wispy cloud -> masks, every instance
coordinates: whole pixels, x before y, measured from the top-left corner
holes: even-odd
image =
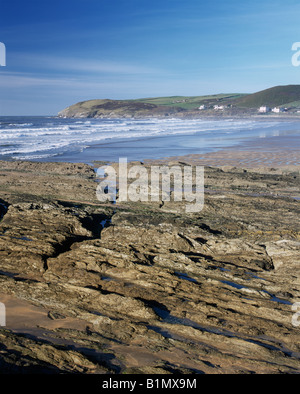
[[[31,73],[10,72],[0,73],[0,84],[1,88],[23,88],[37,86],[48,86],[61,85],[63,81],[62,79],[60,79],[49,77],[42,77],[36,76]],[[65,80],[64,79],[64,83],[71,83],[71,80]]]
[[[79,94],[83,96],[89,96],[93,95],[97,98],[104,98],[103,94],[110,96],[117,96],[127,98],[131,98],[133,89],[142,94],[145,88],[147,90],[157,85],[164,85],[169,84],[174,87],[174,81],[164,81],[158,82],[152,77],[139,76],[133,75],[126,78],[119,76],[108,78],[96,78],[92,75],[88,77],[86,75],[78,76],[72,76],[62,75],[58,76],[50,75],[41,75],[28,72],[6,72],[0,74],[0,96],[10,94],[13,92],[19,94],[29,92],[34,92],[37,94],[59,94],[60,91],[65,95]]]
[[[17,88],[40,87],[46,87],[67,89],[76,88],[87,89],[92,87],[95,88],[99,87],[103,85],[103,83],[91,80],[87,80],[83,78],[62,77],[46,76],[41,76],[30,73],[9,72],[7,73],[0,73],[0,84],[1,88],[10,88],[12,89]]]
[[[136,74],[157,74],[163,71],[149,66],[138,64],[133,64],[122,61],[118,62],[104,59],[86,59],[83,57],[68,57],[54,56],[39,54],[41,55],[24,53],[11,54],[11,64],[20,68],[24,68],[28,67],[33,68],[37,68],[41,71],[63,72],[67,71],[72,72],[102,74],[120,74],[125,75]]]

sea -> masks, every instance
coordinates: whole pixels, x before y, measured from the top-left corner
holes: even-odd
[[[44,117],[27,117],[0,117],[0,160],[58,161],[92,163],[96,161],[116,161],[121,157],[126,157],[129,161],[136,160],[155,159],[193,154],[202,154],[216,151],[230,147],[239,147],[248,142],[256,140],[258,144],[262,139],[283,138],[290,137],[293,150],[298,147],[300,153],[300,120],[290,119],[285,120],[273,119],[223,119],[219,118],[199,119],[182,119],[176,118],[152,119],[93,119],[89,118],[69,119],[48,116]]]

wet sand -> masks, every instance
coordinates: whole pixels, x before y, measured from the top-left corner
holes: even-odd
[[[191,154],[183,156],[172,156],[158,161],[163,163],[168,162],[171,160],[177,160],[192,164],[217,167],[224,166],[232,166],[246,168],[278,168],[290,170],[295,166],[300,167],[300,142],[298,137],[292,136],[286,136],[284,137],[275,137],[268,139],[254,140],[235,147],[230,147],[214,152],[202,154]],[[145,160],[146,163],[150,163],[154,160]]]
[[[63,316],[64,315],[51,314],[50,310],[41,306],[36,306],[29,302],[8,294],[0,293],[0,300],[5,305],[6,317],[6,323],[5,327],[17,333],[25,333],[36,337],[45,339],[47,330],[54,330],[59,328],[85,330],[86,326],[85,322],[79,319]]]

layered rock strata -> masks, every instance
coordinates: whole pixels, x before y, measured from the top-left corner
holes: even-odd
[[[95,373],[187,373],[191,374],[296,373],[300,373],[300,333],[292,306],[300,300],[299,261],[300,239],[299,216],[299,167],[285,172],[267,170],[259,171],[234,168],[205,168],[205,203],[202,212],[185,213],[184,202],[154,202],[100,203],[96,197],[96,176],[93,168],[84,164],[1,162],[0,170],[1,212],[0,233],[0,301],[6,304],[6,326],[0,329],[0,368],[4,372]]]

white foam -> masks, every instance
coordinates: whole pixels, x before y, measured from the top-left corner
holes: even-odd
[[[33,123],[11,123],[7,125],[10,126],[16,126],[20,127],[27,126],[33,126]]]
[[[91,146],[105,141],[124,140],[155,136],[180,135],[189,135],[196,134],[200,137],[208,137],[214,139],[220,140],[227,134],[246,133],[259,127],[261,131],[276,126],[276,122],[259,122],[252,120],[236,120],[232,119],[220,120],[207,120],[197,119],[183,120],[175,118],[168,119],[148,119],[144,120],[112,119],[70,120],[64,119],[56,119],[51,122],[29,123],[4,123],[0,124],[0,155],[6,155],[30,158],[40,158],[54,155],[72,148],[83,149],[87,146]]]

